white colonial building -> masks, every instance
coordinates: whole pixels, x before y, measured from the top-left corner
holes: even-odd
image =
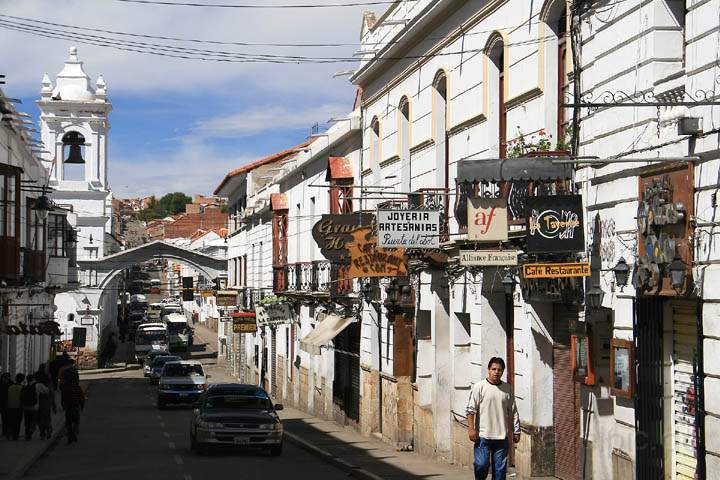
[[[58,295],[56,299],[57,314],[62,330],[70,335],[73,327],[86,328],[87,347],[92,350],[97,349],[109,332],[116,329],[118,284],[114,281],[101,290],[85,287],[96,284],[89,271],[82,268],[82,261],[97,260],[120,250],[119,244],[113,236],[112,194],[107,179],[107,144],[110,127],[108,116],[113,108],[107,97],[107,87],[102,75],[93,83],[83,68],[75,47],[71,47],[69,56],[63,68],[57,75],[54,85],[46,73],[42,80],[41,97],[37,104],[41,112],[40,120],[41,138],[46,150],[43,158],[49,165],[51,186],[55,203],[73,212],[76,219],[77,242],[76,249],[79,268],[71,274],[78,283],[79,289]]]

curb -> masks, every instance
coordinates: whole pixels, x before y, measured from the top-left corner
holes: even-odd
[[[342,470],[348,473],[352,476],[363,478],[370,480],[384,480],[383,478],[367,470],[357,466],[341,458],[335,456],[331,453],[316,446],[296,435],[285,430],[284,435],[289,441],[312,453]]]
[[[84,373],[84,375],[92,375],[106,373],[111,373],[122,372],[124,371],[137,369],[140,367],[135,364],[127,364],[122,367],[115,367],[100,369],[87,369],[79,370],[81,377]]]
[[[18,480],[24,477],[27,473],[44,455],[58,444],[61,438],[65,433],[65,428],[64,426],[53,432],[53,437],[23,465],[16,469],[7,476],[7,480]],[[85,392],[86,396],[90,388],[92,382],[89,382],[85,388]]]

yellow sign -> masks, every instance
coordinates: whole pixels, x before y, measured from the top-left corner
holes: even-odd
[[[215,293],[213,290],[200,290],[200,294],[202,298],[212,297],[216,294]]]
[[[349,274],[350,278],[371,277],[394,277],[407,275],[404,254],[405,249],[395,248],[381,248],[377,246],[377,236],[372,233],[372,229],[368,227],[358,229],[352,232],[353,242],[347,244],[351,259]]]
[[[527,279],[540,278],[555,278],[582,277],[591,276],[591,270],[589,262],[580,262],[578,263],[535,264],[528,264],[523,266],[523,277]]]

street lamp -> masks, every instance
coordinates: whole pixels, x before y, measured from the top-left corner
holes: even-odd
[[[506,295],[513,295],[515,287],[515,281],[509,270],[507,271],[501,283],[502,283]]]
[[[43,193],[34,202],[32,207],[37,217],[40,221],[44,221],[47,217],[50,211],[53,211],[52,203],[48,197]]]
[[[687,265],[677,254],[673,260],[668,266],[670,281],[673,288],[678,289],[682,288],[685,283],[686,279],[686,275]]]
[[[628,265],[624,257],[621,257],[616,265],[613,269],[616,285],[620,287],[622,292],[627,283],[628,283],[630,267]]]
[[[589,305],[592,310],[597,310],[601,308],[605,293],[596,283],[587,293],[587,301]]]

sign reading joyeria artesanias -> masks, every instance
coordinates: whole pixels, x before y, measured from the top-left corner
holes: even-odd
[[[402,248],[427,249],[440,248],[440,211],[426,210],[378,210],[377,214],[378,236],[378,246],[384,248]]]

